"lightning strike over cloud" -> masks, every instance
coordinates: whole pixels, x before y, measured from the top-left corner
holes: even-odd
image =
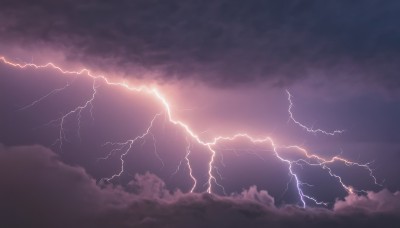
[[[8,60],[4,57],[0,57],[1,62],[10,66],[19,68],[52,69],[64,74],[89,77],[93,79],[92,90],[92,96],[88,98],[85,102],[63,115],[58,119],[51,121],[51,123],[58,123],[59,129],[59,136],[56,142],[59,144],[59,148],[62,149],[63,141],[67,140],[66,129],[65,123],[67,119],[75,115],[77,119],[79,135],[82,112],[87,109],[93,119],[93,103],[98,92],[99,83],[110,86],[117,86],[135,92],[144,93],[159,102],[163,108],[162,112],[155,114],[148,126],[141,135],[135,137],[124,142],[107,142],[103,145],[111,146],[115,147],[104,157],[99,159],[107,159],[118,151],[123,151],[120,156],[121,164],[120,171],[100,181],[110,182],[119,177],[125,172],[125,157],[134,147],[137,142],[144,143],[145,137],[152,137],[154,145],[154,153],[164,167],[164,163],[157,151],[155,136],[151,131],[155,124],[156,120],[160,115],[164,115],[170,124],[174,125],[180,128],[186,136],[186,152],[184,158],[189,171],[188,175],[194,181],[190,192],[194,191],[198,183],[198,181],[193,174],[190,160],[191,148],[191,142],[195,142],[205,148],[209,153],[207,188],[208,193],[214,192],[214,187],[218,187],[225,193],[224,187],[220,184],[217,177],[221,179],[215,164],[216,156],[218,153],[218,144],[222,142],[232,142],[238,139],[244,139],[253,144],[272,147],[271,153],[281,162],[286,164],[290,177],[290,181],[294,181],[301,206],[306,207],[308,201],[318,205],[327,205],[327,204],[304,192],[303,187],[311,185],[300,180],[300,174],[296,172],[294,167],[303,165],[312,166],[318,166],[340,184],[349,194],[353,194],[358,191],[349,185],[344,183],[343,178],[333,172],[329,165],[337,163],[366,169],[376,185],[377,181],[374,175],[369,163],[363,164],[351,161],[339,156],[335,156],[331,158],[324,158],[315,154],[312,154],[302,147],[295,145],[286,146],[277,144],[271,137],[254,137],[246,133],[238,133],[227,136],[217,136],[210,140],[205,140],[200,137],[201,133],[198,134],[191,129],[189,125],[174,117],[170,104],[165,96],[156,88],[145,85],[133,86],[125,82],[116,82],[102,75],[94,75],[87,69],[82,69],[78,71],[65,70],[51,62],[43,65],[38,65],[31,63],[22,64],[13,62]],[[293,105],[289,91],[286,91],[288,96],[289,106],[288,111],[290,119],[300,127],[311,133],[319,133],[327,135],[332,135],[343,133],[343,130],[335,130],[330,132],[319,129],[315,129],[305,126],[294,118],[292,111]],[[26,106],[25,109],[33,106],[42,100],[68,87],[68,86],[51,91],[50,93]],[[286,150],[292,151],[303,157],[300,159],[291,159],[287,158]],[[182,161],[180,162],[175,173],[179,171]],[[217,176],[213,174],[217,171]]]
[[[127,142],[119,143],[107,142],[106,144],[122,146],[122,148],[120,147],[121,149],[126,147],[125,151],[121,154],[120,158],[121,162],[121,168],[119,173],[115,174],[108,178],[104,178],[104,180],[106,180],[108,182],[112,181],[114,178],[119,177],[123,174],[124,170],[124,166],[125,162],[124,158],[129,152],[132,148],[135,143],[139,140],[144,140],[145,137],[149,135],[152,135],[153,138],[152,132],[151,134],[151,129],[157,117],[161,115],[160,113],[159,113],[154,116],[149,125],[149,126],[143,134],[136,137],[136,138],[125,141]],[[156,150],[156,148],[154,145],[154,149]],[[165,164],[163,163],[162,163],[163,165]]]
[[[193,184],[190,190],[191,193],[193,193],[197,185],[197,179],[193,176],[193,172],[192,168],[190,164],[190,160],[189,157],[191,153],[191,147],[190,138],[189,140],[186,136],[186,141],[187,145],[185,149],[186,151],[184,158],[181,160],[180,161],[176,169],[172,174],[172,176],[177,174],[179,172],[182,165],[183,160],[185,160],[187,167],[189,171],[189,175],[191,179],[193,182]]]
[[[193,172],[192,168],[190,164],[190,161],[189,156],[191,152],[191,146],[190,141],[187,137],[186,139],[187,145],[186,149],[186,153],[185,158],[189,171],[189,175],[193,181],[193,185],[190,191],[192,194],[195,188],[196,188],[197,182],[196,178],[193,176]]]

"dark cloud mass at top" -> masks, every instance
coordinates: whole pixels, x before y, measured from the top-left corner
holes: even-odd
[[[310,76],[320,77],[353,83],[370,83],[392,88],[396,88],[400,85],[399,72],[400,5],[398,1],[359,0],[355,1],[304,1],[292,0],[270,1],[261,0],[245,1],[220,0],[214,1],[187,0],[183,1],[144,0],[120,1],[93,0],[80,2],[67,0],[55,1],[46,0],[34,1],[26,1],[2,0],[0,10],[0,37],[3,43],[12,43],[28,45],[46,45],[63,51],[69,59],[84,62],[92,66],[101,67],[105,70],[111,66],[121,66],[129,73],[144,76],[141,72],[149,70],[156,73],[163,80],[188,78],[218,86],[229,86],[264,80],[274,85],[288,85]]]

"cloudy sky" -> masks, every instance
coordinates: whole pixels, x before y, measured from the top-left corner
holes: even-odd
[[[0,0],[0,174],[3,185],[0,191],[1,226],[10,227],[32,226],[49,227],[282,227],[297,225],[301,227],[375,226],[394,227],[399,224],[400,198],[399,162],[400,158],[400,78],[398,74],[400,63],[400,4],[396,1],[303,1],[299,0],[265,1],[199,1],[155,0],[111,1],[95,0],[80,2],[69,0],[50,1]],[[217,137],[231,137],[244,132],[247,137],[215,141]],[[75,74],[64,71],[77,72],[83,68],[90,69],[90,73]],[[142,86],[142,91],[131,90]],[[55,64],[37,68],[51,62]]]

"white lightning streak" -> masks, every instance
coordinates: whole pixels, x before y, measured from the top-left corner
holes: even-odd
[[[20,111],[25,110],[34,106],[47,98],[64,90],[68,88],[68,87],[72,84],[68,83],[66,85],[60,88],[55,89],[51,91],[47,94],[41,97],[36,100],[35,100],[29,104],[18,109],[18,111]]]
[[[334,135],[343,133],[346,130],[341,130],[327,131],[320,129],[314,129],[313,127],[309,127],[303,124],[295,119],[292,110],[293,106],[292,97],[291,93],[287,89],[286,92],[288,96],[289,105],[288,110],[290,120],[291,120],[296,124],[308,132],[316,134],[317,133],[319,133],[332,136]]]

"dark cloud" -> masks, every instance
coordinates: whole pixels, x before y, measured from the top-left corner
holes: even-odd
[[[107,186],[99,187],[91,177],[87,175],[82,168],[69,166],[59,161],[58,156],[48,149],[39,146],[13,147],[8,148],[0,147],[0,176],[3,184],[0,190],[0,201],[1,227],[223,227],[285,227],[290,226],[307,227],[395,227],[400,222],[399,217],[400,193],[393,194],[385,190],[377,193],[369,192],[367,196],[349,196],[343,201],[336,202],[334,209],[330,210],[319,208],[302,209],[291,205],[286,205],[279,208],[274,206],[274,199],[265,191],[258,191],[256,187],[252,187],[240,194],[228,197],[224,197],[208,194],[186,194],[179,192],[171,192],[165,189],[164,184],[159,178],[151,174],[137,175],[127,189]]]
[[[220,86],[235,85],[264,80],[276,85],[286,85],[311,76],[327,78],[331,80],[343,80],[347,83],[376,83],[387,87],[396,88],[400,85],[398,78],[399,66],[400,10],[400,3],[396,1],[361,0],[357,1],[303,1],[293,0],[271,1],[256,0],[252,1],[237,1],[225,0],[209,1],[189,0],[185,1],[139,0],[114,1],[96,0],[81,2],[67,0],[57,1],[41,0],[34,3],[27,1],[2,0],[0,12],[0,39],[6,43],[13,42],[19,45],[48,46],[64,52],[70,60],[81,61],[104,70],[110,70],[111,66],[119,66],[138,77],[149,77],[145,72],[150,72],[163,80],[188,78]]]

